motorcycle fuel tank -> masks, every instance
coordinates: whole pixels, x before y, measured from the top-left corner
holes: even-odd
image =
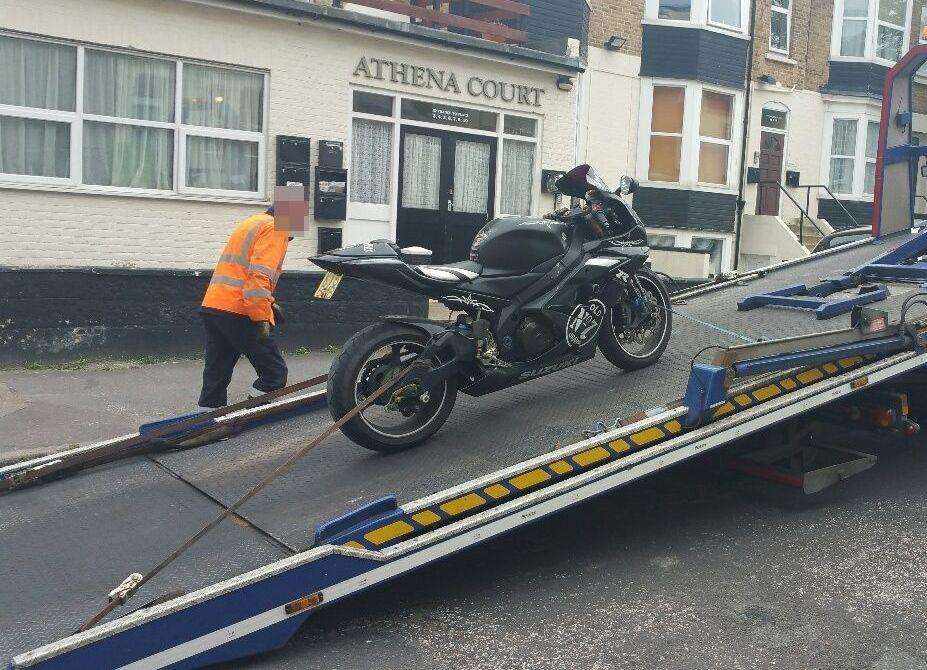
[[[538,218],[513,216],[497,218],[486,224],[477,234],[471,247],[470,260],[478,263],[489,269],[514,273],[524,273],[553,258],[565,254],[569,244],[570,226],[561,222]]]

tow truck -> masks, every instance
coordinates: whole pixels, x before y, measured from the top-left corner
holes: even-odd
[[[232,452],[235,438],[214,444],[208,457],[197,458],[198,449],[163,455],[160,450],[212,441],[250,425],[310,409],[321,397],[305,381],[294,398],[236,408],[205,417],[182,417],[154,424],[130,435],[0,469],[6,552],[13,553],[56,528],[55,551],[30,551],[4,578],[4,616],[14,618],[24,649],[11,657],[10,668],[197,668],[278,648],[321,608],[474,546],[684,461],[714,453],[728,469],[813,494],[870,468],[875,456],[814,438],[836,424],[908,437],[918,433],[906,388],[918,382],[927,363],[926,232],[914,230],[914,187],[919,158],[927,153],[912,141],[910,81],[927,59],[927,46],[917,46],[887,75],[879,143],[872,238],[676,294],[673,308],[681,317],[671,348],[657,367],[617,377],[592,364],[562,378],[538,381],[538,393],[561,392],[566,383],[592,413],[565,402],[559,418],[576,434],[584,424],[590,431],[570,440],[571,430],[544,431],[532,414],[540,403],[522,402],[531,389],[516,389],[499,401],[503,411],[475,400],[440,436],[450,447],[429,458],[427,445],[416,456],[432,474],[410,490],[420,490],[438,481],[447,484],[401,504],[396,494],[366,495],[385,476],[370,474],[399,462],[395,482],[412,470],[412,460],[370,457],[354,463],[374,484],[345,469],[331,471],[347,480],[328,485],[327,493],[355,490],[369,502],[328,515],[346,496],[321,496],[323,484],[315,472],[300,470],[288,481],[301,505],[275,499],[239,508],[226,502],[236,497],[249,470],[246,456],[216,471],[215,455]],[[736,305],[751,295],[768,295],[784,285],[830,277],[864,266],[878,268],[887,291],[883,300],[855,306],[848,322],[837,326],[799,309],[765,306],[743,313]],[[164,577],[197,586],[191,592],[166,595],[147,586],[135,596],[142,606],[122,614],[143,575],[134,573],[108,593],[112,614],[72,632],[98,601],[87,601],[113,573],[162,556],[183,518],[208,518],[217,509],[233,519]],[[746,343],[704,348],[706,326]],[[485,474],[454,481],[457,472],[495,461]],[[99,545],[81,542],[94,524],[106,524]],[[307,538],[309,510],[314,504],[326,514]],[[99,508],[100,499],[119,499],[121,506]],[[593,413],[606,413],[607,421],[590,422]]]

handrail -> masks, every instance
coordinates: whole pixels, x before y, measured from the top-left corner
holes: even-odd
[[[834,194],[826,184],[800,184],[791,188],[806,189],[806,208],[802,207],[780,181],[772,180],[763,180],[756,182],[758,186],[769,185],[776,185],[782,193],[786,195],[799,210],[802,214],[799,225],[799,241],[804,246],[803,234],[804,228],[803,224],[805,217],[809,220],[815,228],[824,238],[828,233],[822,229],[815,219],[809,215],[811,191],[812,188],[823,188],[834,202],[839,206],[851,221],[855,224],[854,227],[862,227],[861,225],[852,214]]]
[[[804,247],[804,219],[807,218],[822,236],[827,235],[810,215],[786,189],[781,182],[774,180],[757,181],[758,186],[769,185],[776,185],[782,193],[786,195],[793,204],[797,207],[801,214],[799,225],[799,241]],[[810,195],[808,205],[810,208]]]
[[[823,184],[814,184],[810,185],[800,185],[796,188],[806,188],[809,195],[809,205],[810,203],[810,188],[822,188],[827,192],[830,197],[854,223],[854,227],[861,227],[861,225],[845,206],[840,201],[833,193],[827,185]]]

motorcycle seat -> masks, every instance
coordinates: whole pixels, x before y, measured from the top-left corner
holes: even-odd
[[[479,272],[468,269],[450,266],[414,265],[413,269],[417,272],[432,280],[442,281],[452,283],[458,283],[471,281],[479,276]]]

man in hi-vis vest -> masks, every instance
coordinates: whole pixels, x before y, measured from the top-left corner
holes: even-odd
[[[259,375],[252,388],[253,396],[285,387],[287,376],[287,366],[273,337],[273,329],[277,323],[282,323],[282,310],[274,300],[273,293],[280,275],[289,241],[305,230],[308,207],[302,187],[275,187],[274,205],[265,213],[252,216],[240,223],[233,232],[220,257],[202,303],[201,312],[206,331],[205,364],[199,406],[205,410],[227,405],[227,390],[236,362],[244,354]]]

